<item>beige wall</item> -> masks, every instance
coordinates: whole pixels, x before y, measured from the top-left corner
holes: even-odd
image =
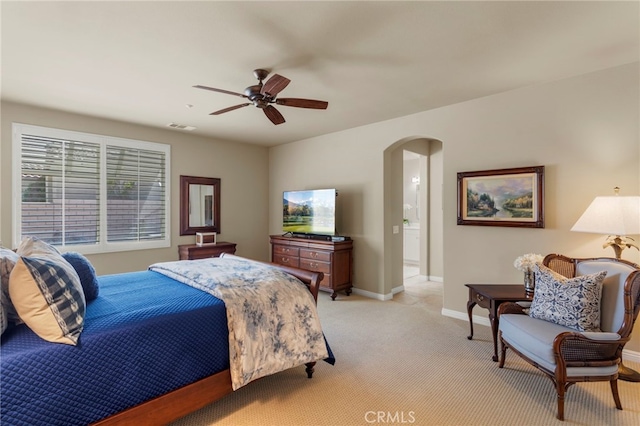
[[[11,126],[14,122],[170,144],[171,148],[171,247],[166,249],[124,252],[87,256],[100,274],[132,271],[146,269],[151,263],[178,259],[177,245],[195,243],[195,236],[179,236],[179,175],[188,175],[221,178],[221,232],[217,240],[237,242],[237,254],[265,261],[269,259],[268,240],[268,219],[266,215],[268,203],[268,149],[256,145],[229,143],[196,136],[180,131],[159,129],[38,108],[7,102],[2,102],[0,157],[0,239],[5,246],[16,247],[16,242],[11,241],[11,147],[12,143]]]
[[[429,201],[428,214],[428,233],[425,233],[424,239],[429,245],[428,272],[428,276],[438,280],[442,280],[444,273],[444,267],[443,246],[444,242],[443,227],[443,167],[442,142],[433,140],[430,144],[430,150],[428,167],[429,185]]]
[[[613,256],[613,250],[602,250],[604,236],[570,232],[570,228],[596,195],[611,195],[613,186],[621,186],[623,195],[640,195],[639,66],[635,63],[577,77],[530,87],[272,148],[269,156],[270,232],[280,232],[279,198],[282,190],[324,187],[339,187],[343,221],[340,232],[354,239],[354,286],[363,293],[388,297],[400,272],[397,262],[400,234],[392,234],[392,225],[402,225],[402,210],[397,208],[397,189],[389,182],[397,178],[398,157],[393,152],[407,141],[424,138],[442,141],[443,209],[444,312],[450,315],[466,317],[467,283],[520,283],[522,274],[513,267],[513,260],[525,252],[545,253],[557,252],[576,257]],[[456,225],[456,198],[457,172],[529,166],[545,165],[545,229],[508,228]],[[623,258],[640,263],[640,254],[635,250],[625,250]],[[640,331],[626,348],[640,352]]]

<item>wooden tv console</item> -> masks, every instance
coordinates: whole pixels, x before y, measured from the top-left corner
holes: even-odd
[[[353,240],[339,241],[330,241],[308,238],[302,238],[272,235],[270,239],[272,249],[271,254],[272,262],[279,264],[317,272],[324,272],[324,277],[320,284],[320,290],[332,292],[331,297],[334,301],[338,291],[345,290],[347,295],[351,295],[352,281],[352,252]]]

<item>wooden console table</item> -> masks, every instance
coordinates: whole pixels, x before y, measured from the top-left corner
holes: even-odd
[[[473,337],[473,327],[472,312],[473,308],[476,304],[489,310],[489,318],[491,325],[494,350],[493,361],[498,362],[497,339],[497,335],[499,323],[497,314],[498,308],[503,302],[531,302],[533,298],[532,294],[527,294],[523,284],[510,285],[490,284],[465,284],[469,289],[469,299],[467,305],[470,327],[470,335],[467,337],[470,341]]]

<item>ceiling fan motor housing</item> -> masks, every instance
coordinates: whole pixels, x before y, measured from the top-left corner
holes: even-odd
[[[262,88],[262,84],[258,84],[260,85],[254,85],[247,87],[244,91],[244,93],[249,99],[254,100],[252,99],[258,96],[262,96],[260,92]]]
[[[269,103],[269,98],[261,93],[262,84],[250,86],[245,89],[244,93],[247,97],[256,107],[261,108],[265,108]]]

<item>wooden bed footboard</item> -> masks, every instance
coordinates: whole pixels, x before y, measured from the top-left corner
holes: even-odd
[[[97,426],[112,425],[160,425],[167,424],[201,408],[215,401],[232,392],[230,369],[223,371],[136,406],[106,418],[93,424]]]
[[[232,392],[233,392],[230,371],[227,369],[190,384],[108,417],[91,425],[97,426],[130,425],[162,425],[167,424],[200,409]],[[276,264],[269,264],[294,276],[306,284],[316,303],[320,284],[324,276],[322,272],[314,272]],[[314,370],[315,362],[306,364],[306,373],[310,379]]]
[[[313,296],[316,303],[320,286],[320,283],[324,277],[324,274],[321,272],[315,272],[292,267],[278,264],[274,263],[270,263],[270,265],[286,272],[294,276],[306,284]]]

